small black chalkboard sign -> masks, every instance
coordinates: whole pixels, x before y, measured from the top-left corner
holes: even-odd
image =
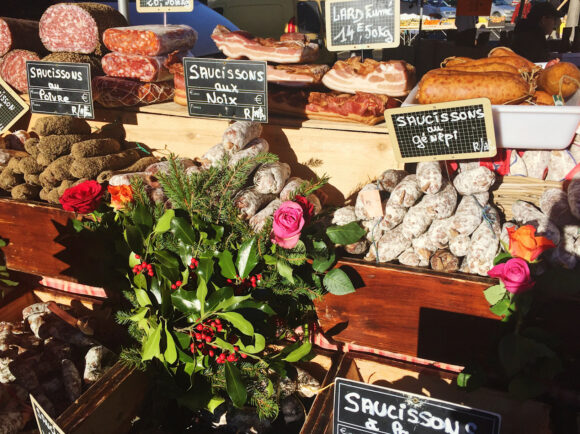
[[[0,79],[0,134],[4,133],[7,130],[21,117],[28,111],[28,107],[24,101],[16,94],[4,80]]]
[[[141,13],[166,12],[189,12],[193,11],[194,7],[194,0],[137,0],[137,11]]]
[[[325,7],[326,39],[326,45],[329,51],[337,51],[380,48],[390,48],[399,46],[400,40],[400,0],[327,0]]]
[[[496,147],[490,99],[478,98],[467,100],[414,106],[385,110],[385,118],[391,141],[394,145],[395,155],[399,161],[410,162],[483,158],[496,156]]]
[[[72,116],[81,118],[94,119],[94,114],[90,67],[87,63],[59,63],[39,61],[26,61],[30,105],[32,113],[37,113]]]
[[[500,434],[501,416],[497,414],[398,390],[363,383],[341,378],[335,380],[333,433],[338,434],[380,433],[387,434],[439,434],[443,433],[464,434]]]
[[[237,120],[246,120],[267,123],[268,121],[266,62],[261,61],[228,60],[191,58],[184,58],[183,62],[189,115],[198,117],[225,118]]]
[[[32,395],[30,395],[30,399],[37,423],[40,434],[64,434],[64,433],[49,416]]]

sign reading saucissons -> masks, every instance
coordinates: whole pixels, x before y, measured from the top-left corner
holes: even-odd
[[[28,107],[24,101],[0,78],[0,134],[4,133],[7,130],[21,117],[28,111]]]
[[[194,0],[137,0],[137,11],[141,13],[173,12],[189,12],[193,11],[194,7]]]

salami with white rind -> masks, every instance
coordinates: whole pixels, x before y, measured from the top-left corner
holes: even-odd
[[[208,150],[201,158],[196,158],[196,161],[201,164],[201,168],[206,170],[212,167],[217,167],[222,160],[226,155],[225,149],[223,147],[221,143],[215,145]]]
[[[550,151],[533,151],[529,150],[524,152],[522,158],[526,166],[527,172],[527,176],[538,179],[543,179],[546,175],[548,169],[548,165],[550,160]]]
[[[458,193],[464,196],[479,193],[487,192],[495,182],[495,177],[494,172],[483,166],[479,166],[476,168],[471,170],[463,171],[456,176],[453,183]]]
[[[572,154],[569,150],[555,150],[550,152],[550,158],[548,166],[548,172],[546,178],[549,181],[563,181],[566,177],[574,168],[578,162],[574,158]]]
[[[458,235],[450,240],[449,245],[449,249],[451,253],[457,257],[464,257],[467,253],[469,249],[470,241],[470,237],[467,235]]]
[[[563,190],[555,188],[545,190],[540,198],[539,204],[541,210],[546,216],[560,227],[577,223],[579,221],[572,215],[568,201],[568,195]]]
[[[387,203],[384,210],[384,214],[382,224],[386,231],[394,228],[400,224],[403,220],[407,212],[407,208],[392,206]]]
[[[523,201],[517,201],[512,204],[512,212],[514,219],[518,224],[525,225],[530,224],[536,228],[538,236],[544,236],[551,240],[555,245],[559,244],[561,237],[558,227],[544,214],[533,205]]]
[[[378,242],[378,262],[388,262],[395,259],[409,247],[411,246],[411,240],[404,236],[400,226],[389,232],[385,232]]]
[[[393,169],[389,169],[382,173],[378,180],[381,189],[390,193],[391,193],[396,186],[407,176],[410,175],[406,171]]]
[[[278,209],[282,202],[278,199],[274,199],[264,208],[249,219],[249,223],[255,233],[259,233],[263,229],[267,222],[269,218],[273,216],[274,212]]]
[[[412,247],[408,248],[404,251],[404,252],[399,255],[398,260],[402,265],[412,266],[415,267],[420,266],[421,262],[422,262],[421,258],[417,255]]]
[[[439,162],[418,162],[416,173],[419,186],[422,192],[426,194],[435,194],[440,190],[443,184],[443,176]]]
[[[239,209],[239,217],[243,220],[247,220],[254,216],[264,205],[269,203],[275,199],[275,195],[257,193],[253,187],[242,190],[235,195],[234,202],[235,206]]]
[[[262,126],[260,123],[247,121],[237,121],[226,128],[222,138],[222,144],[225,150],[231,154],[240,151],[251,141],[261,135],[262,131]]]
[[[341,226],[352,222],[357,221],[357,219],[354,208],[353,206],[347,206],[338,209],[334,212],[332,222],[333,225],[337,225]],[[284,200],[286,199],[281,199]]]
[[[254,176],[254,187],[258,193],[265,194],[275,194],[277,195],[281,192],[290,176],[291,171],[290,166],[286,163],[276,162],[274,163],[264,164],[257,170]]]
[[[287,182],[283,189],[280,193],[280,200],[285,201],[291,200],[294,194],[301,186],[305,181],[298,177],[291,177]],[[354,213],[354,207],[352,207],[353,211]],[[347,223],[342,223],[345,224]]]
[[[58,3],[48,8],[41,17],[39,24],[39,35],[46,49],[52,52],[74,52],[84,54],[94,53],[98,55],[103,55],[105,51],[102,41],[103,32],[108,28],[126,26],[127,22],[121,13],[110,6],[98,3]]]
[[[419,187],[416,175],[408,175],[394,188],[388,200],[388,205],[410,208],[423,194]]]
[[[476,199],[472,196],[464,196],[461,200],[458,206],[455,214],[452,218],[450,224],[450,230],[451,234],[457,234],[470,235],[480,224],[483,217],[483,207],[479,205]]]
[[[433,215],[429,213],[423,203],[421,201],[420,203],[411,207],[405,216],[400,226],[403,235],[409,239],[413,239],[426,232],[433,220]]]
[[[523,158],[519,155],[517,151],[513,150],[510,155],[510,161],[509,176],[528,176],[527,168]]]
[[[457,192],[452,184],[447,181],[443,181],[443,187],[436,194],[426,194],[421,202],[430,216],[435,219],[443,219],[449,217],[454,213],[457,203]]]
[[[490,207],[487,211],[489,220],[483,220],[482,222],[472,235],[466,259],[468,268],[470,273],[477,274],[483,276],[487,276],[487,272],[493,267],[493,261],[497,253],[499,244],[499,238],[501,230],[499,223],[499,214],[495,209]]]
[[[239,162],[245,158],[251,158],[255,157],[261,153],[268,152],[269,148],[268,142],[264,139],[259,137],[252,140],[245,148],[240,151],[233,154],[229,161],[228,166],[231,168],[236,166]],[[251,171],[258,165],[255,164]]]
[[[449,229],[452,217],[447,218],[434,220],[427,232],[427,235],[432,243],[439,249],[445,248],[449,243]]]

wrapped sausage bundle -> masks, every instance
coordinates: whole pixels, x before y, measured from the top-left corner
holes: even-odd
[[[355,206],[355,211],[356,215],[359,220],[367,220],[372,219],[378,217],[371,215],[372,210],[367,206],[368,204],[364,201],[366,191],[379,191],[379,186],[375,183],[371,183],[364,186],[359,192],[356,199]]]
[[[525,225],[529,224],[535,227],[538,235],[544,236],[550,239],[555,245],[559,244],[561,237],[558,227],[544,214],[533,205],[523,201],[518,200],[512,204],[512,212],[514,219],[518,224]]]
[[[464,196],[479,193],[487,192],[495,182],[495,177],[494,172],[483,166],[479,166],[474,169],[463,171],[456,176],[453,183],[458,193]]]
[[[477,274],[483,276],[487,276],[487,272],[493,267],[493,261],[497,253],[499,244],[499,239],[501,228],[499,221],[499,212],[490,206],[486,211],[487,218],[482,222],[472,235],[467,255],[465,259],[467,263],[466,265],[470,273]]]
[[[117,107],[153,104],[167,101],[173,98],[174,93],[173,82],[167,81],[156,83],[143,83],[136,81],[114,77],[94,77],[92,81],[95,101],[105,107]]]

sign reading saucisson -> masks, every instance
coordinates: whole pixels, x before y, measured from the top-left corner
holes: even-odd
[[[25,114],[28,110],[28,106],[1,78],[0,80],[0,134],[4,133],[7,130]]]
[[[94,119],[94,113],[90,67],[89,63],[60,63],[40,61],[27,61],[26,65],[30,106],[33,113],[74,116],[79,118]]]
[[[46,412],[40,405],[32,395],[30,395],[30,399],[40,434],[65,434],[50,417]]]
[[[400,2],[396,0],[327,0],[325,7],[326,41],[327,50],[336,51],[381,48],[390,48],[399,46],[400,40]]]
[[[429,434],[444,433],[471,434],[477,433],[500,434],[501,416],[497,414],[407,392],[336,377],[334,399],[334,434],[390,433],[395,434]]]
[[[171,12],[189,12],[193,11],[194,7],[194,0],[137,0],[137,11],[141,13]]]
[[[495,136],[491,106],[489,99],[483,98],[476,98],[467,100],[390,109],[385,111],[385,119],[397,160],[404,162],[410,162],[483,158],[496,156],[496,149]]]
[[[261,61],[228,60],[191,58],[184,58],[183,62],[189,115],[192,116],[255,121],[264,123],[268,122],[266,62]]]

